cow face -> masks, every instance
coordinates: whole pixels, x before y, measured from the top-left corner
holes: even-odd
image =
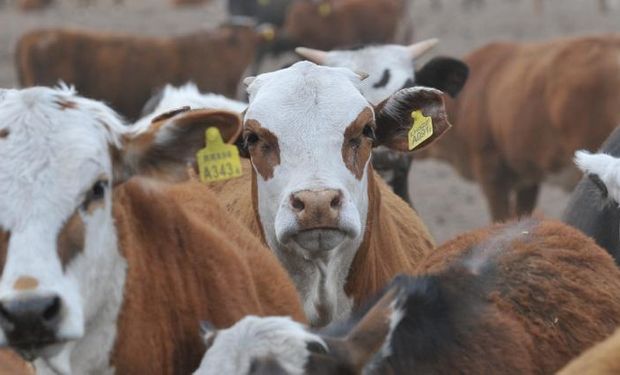
[[[121,302],[126,264],[118,248],[112,214],[113,187],[136,173],[143,173],[175,180],[182,179],[187,162],[193,159],[192,153],[204,145],[204,130],[210,123],[229,124],[238,131],[241,122],[236,114],[188,112],[164,117],[147,128],[137,129],[123,126],[112,110],[100,103],[79,97],[67,89],[32,88],[2,92],[0,100],[0,193],[0,345],[10,345],[28,359],[40,358],[50,361],[48,365],[62,372],[75,342],[89,334],[88,329],[101,329],[104,324],[113,324]],[[114,341],[114,335],[108,330],[100,334],[103,346]]]
[[[448,58],[436,58],[428,62],[418,72],[414,71],[414,61],[435,46],[439,42],[435,39],[431,39],[407,46],[395,45],[386,45],[370,46],[355,50],[335,50],[327,52],[308,48],[297,48],[296,52],[301,56],[318,64],[335,67],[344,67],[356,71],[362,71],[368,74],[369,78],[360,84],[360,90],[370,103],[377,105],[402,88],[411,87],[415,85],[436,88],[454,96],[459,92],[466,80],[468,73],[468,67],[459,60]]]
[[[336,249],[356,249],[362,240],[368,211],[369,194],[368,189],[369,163],[372,146],[381,144],[397,150],[407,151],[407,132],[411,125],[411,112],[420,108],[427,116],[432,116],[435,129],[432,137],[423,146],[439,136],[449,127],[446,117],[441,92],[426,88],[402,89],[374,109],[358,90],[363,78],[348,69],[324,67],[308,62],[300,62],[287,69],[261,75],[249,83],[250,102],[245,117],[243,137],[255,171],[258,197],[258,211],[268,245],[285,261],[291,251],[307,259],[327,256]]]

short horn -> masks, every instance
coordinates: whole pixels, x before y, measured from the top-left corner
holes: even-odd
[[[416,43],[408,46],[409,53],[412,59],[418,58],[424,54],[429,51],[438,44],[439,40],[435,38],[433,38]]]
[[[327,57],[327,52],[315,49],[308,48],[304,47],[297,47],[295,50],[296,53],[302,57],[308,60],[320,65],[324,65],[326,61]]]

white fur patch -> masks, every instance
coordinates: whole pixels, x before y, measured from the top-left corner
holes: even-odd
[[[320,337],[307,331],[305,327],[287,317],[265,317],[247,316],[228,329],[218,331],[212,346],[206,352],[198,369],[194,374],[199,375],[216,375],[229,374],[242,375],[248,373],[253,360],[264,358],[273,358],[288,374],[295,375],[304,374],[304,369],[309,355],[307,344],[311,342],[319,342],[327,351],[327,346]]]
[[[575,154],[575,163],[584,173],[591,174],[596,174],[606,186],[609,192],[609,194],[616,202],[620,202],[620,159],[614,157],[610,155],[602,153],[591,154],[586,151],[577,151]]]

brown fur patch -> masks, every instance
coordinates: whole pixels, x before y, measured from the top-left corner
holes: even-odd
[[[75,109],[79,108],[78,107],[76,102],[68,100],[62,99],[59,100],[55,103],[59,106],[60,110]]]
[[[265,128],[256,120],[250,119],[245,122],[245,130],[254,133],[259,139],[257,143],[249,147],[250,157],[253,165],[264,180],[268,180],[273,177],[275,167],[280,164],[280,152],[278,139],[272,132]]]
[[[13,289],[20,291],[32,290],[37,288],[39,284],[39,281],[35,278],[28,276],[20,276],[15,282],[13,286]]]
[[[68,265],[75,256],[82,252],[83,252],[85,240],[85,228],[84,223],[78,211],[76,211],[67,221],[58,236],[57,243],[57,250],[63,269]]]
[[[8,137],[10,133],[8,129],[4,128],[6,129],[0,129],[0,139],[5,138],[7,138]]]
[[[1,229],[0,230],[0,273],[1,275],[5,263],[8,250],[8,246],[11,234],[9,231],[5,231]]]
[[[198,181],[168,185],[163,183],[159,189],[145,189],[142,179],[134,178],[114,190],[114,216],[118,233],[120,251],[129,263],[122,310],[118,320],[118,333],[112,361],[118,373],[129,374],[191,373],[197,368],[204,353],[204,344],[200,336],[198,324],[199,320],[207,320],[216,328],[229,327],[245,315],[287,315],[304,322],[303,311],[293,283],[272,253],[220,206],[218,197]]]
[[[342,147],[342,157],[346,166],[355,176],[358,180],[362,179],[364,172],[364,168],[370,156],[372,149],[372,141],[363,135],[363,131],[366,125],[373,121],[374,118],[373,113],[369,108],[365,108],[351,124],[346,129],[344,133],[344,139]]]

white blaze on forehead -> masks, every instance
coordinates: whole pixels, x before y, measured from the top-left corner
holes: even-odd
[[[575,163],[584,173],[597,175],[607,188],[611,197],[617,202],[620,202],[620,159],[604,153],[591,154],[585,151],[577,151],[575,154]]]
[[[212,345],[207,351],[196,374],[199,375],[244,374],[248,373],[253,360],[272,358],[290,375],[302,375],[309,355],[307,348],[308,343],[320,343],[327,351],[327,346],[320,337],[307,331],[304,326],[286,317],[265,317],[247,316],[228,329],[218,331]]]
[[[338,50],[327,52],[324,65],[338,67],[345,67],[357,71],[363,71],[369,75],[368,79],[364,80],[360,86],[362,93],[370,103],[377,105],[402,88],[409,81],[414,80],[414,63],[409,50],[407,46],[394,45],[369,46],[358,50]]]

